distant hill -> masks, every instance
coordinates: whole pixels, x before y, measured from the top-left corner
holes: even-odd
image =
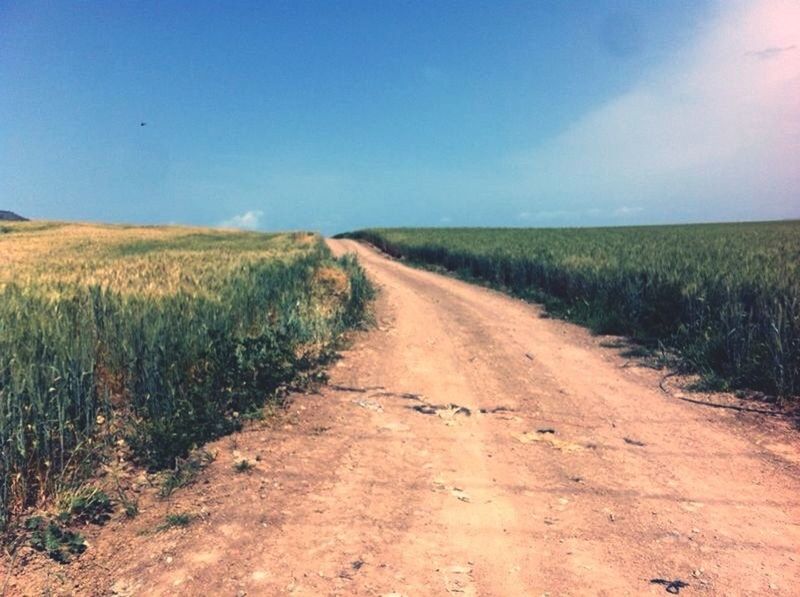
[[[0,221],[28,221],[28,218],[25,218],[15,213],[10,211],[0,210]]]

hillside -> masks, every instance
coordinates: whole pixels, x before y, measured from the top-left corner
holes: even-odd
[[[0,221],[29,221],[28,218],[25,218],[13,212],[5,210],[0,210]]]

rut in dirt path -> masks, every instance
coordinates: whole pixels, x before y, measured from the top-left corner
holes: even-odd
[[[540,317],[537,308],[494,292],[393,261],[350,241],[330,241],[335,252],[355,251],[381,292],[376,305],[377,328],[359,335],[331,371],[331,384],[318,395],[296,397],[286,426],[255,428],[215,443],[221,455],[208,471],[208,483],[187,489],[170,508],[202,508],[203,517],[190,527],[154,536],[108,535],[99,538],[87,563],[110,571],[92,586],[119,594],[336,595],[661,595],[669,593],[709,595],[792,595],[800,584],[800,489],[798,452],[792,434],[759,433],[731,412],[680,402],[658,390],[658,374],[638,367],[621,367],[623,360],[576,326]],[[233,474],[231,464],[243,455],[261,455],[250,475]]]

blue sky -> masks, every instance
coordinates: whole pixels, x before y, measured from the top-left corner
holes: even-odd
[[[328,233],[373,225],[489,225],[534,226],[595,225],[800,217],[800,36],[798,4],[792,0],[623,2],[318,1],[234,2],[0,2],[0,206],[36,218],[235,226],[268,229],[317,229]]]

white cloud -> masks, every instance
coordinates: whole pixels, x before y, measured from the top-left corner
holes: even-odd
[[[527,184],[534,195],[555,198],[565,210],[583,209],[604,200],[604,212],[627,217],[646,208],[626,206],[659,204],[664,212],[701,213],[711,216],[761,209],[765,216],[797,211],[796,189],[800,187],[800,50],[800,3],[795,0],[727,1],[719,3],[710,24],[698,31],[696,38],[685,50],[653,70],[629,90],[587,114],[522,159],[528,169]]]
[[[613,215],[620,217],[624,217],[633,215],[639,213],[643,211],[643,207],[633,206],[622,206],[614,210]]]
[[[529,211],[523,211],[518,214],[518,219],[526,221],[536,222],[560,220],[577,217],[581,215],[579,211],[565,210],[556,210],[541,210],[533,212]]]
[[[251,210],[239,215],[235,215],[229,219],[226,220],[219,223],[219,227],[224,228],[228,228],[250,230],[258,229],[263,215],[263,212],[259,210]]]

